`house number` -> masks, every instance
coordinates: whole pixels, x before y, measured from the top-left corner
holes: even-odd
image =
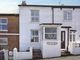
[[[57,45],[59,43],[55,42],[47,42],[48,45]]]

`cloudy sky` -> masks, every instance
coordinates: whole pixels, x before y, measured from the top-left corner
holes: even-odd
[[[20,2],[23,0],[0,0],[0,13],[18,13],[18,5],[22,3]],[[39,4],[40,6],[40,4],[45,5],[59,5],[59,2],[61,2],[61,4],[68,5],[79,5],[80,7],[80,0],[26,0],[26,3],[29,4],[37,4],[35,5]]]

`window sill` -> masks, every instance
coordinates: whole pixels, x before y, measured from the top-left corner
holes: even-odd
[[[72,20],[63,20],[63,22],[72,22]]]
[[[9,30],[0,30],[0,32],[7,32]]]

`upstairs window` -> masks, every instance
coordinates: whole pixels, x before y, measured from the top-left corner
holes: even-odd
[[[31,10],[31,22],[39,22],[39,10]]]
[[[70,10],[68,11],[63,11],[64,22],[65,21],[71,21],[72,19],[72,11]]]
[[[4,18],[0,18],[0,31],[7,31],[8,29],[8,19]]]
[[[38,30],[31,30],[31,42],[39,42],[39,35]]]
[[[50,28],[46,27],[45,30],[45,39],[57,39],[57,28]]]

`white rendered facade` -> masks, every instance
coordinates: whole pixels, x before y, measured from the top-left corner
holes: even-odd
[[[40,49],[42,50],[43,58],[50,57],[62,56],[61,55],[61,38],[66,41],[63,41],[66,43],[64,43],[65,45],[64,50],[67,50],[68,49],[68,45],[70,42],[70,30],[76,30],[75,37],[75,41],[80,40],[80,27],[79,29],[80,24],[79,19],[80,21],[80,9],[79,9],[80,7],[76,8],[75,6],[69,6],[71,7],[67,6],[62,7],[64,6],[53,6],[37,5],[20,5],[19,8],[19,15],[20,23],[19,21],[20,27],[19,26],[20,30],[19,28],[20,32],[20,38],[19,36],[20,42],[19,40],[20,44],[19,42],[20,46],[19,44],[20,51],[26,51],[27,48],[31,46],[33,49]],[[47,27],[51,28],[49,27],[55,28],[56,26],[57,30],[57,39],[52,38],[54,39],[53,40],[49,39],[47,39],[49,40],[45,39],[45,28]],[[38,10],[39,13],[38,18],[39,21],[37,22],[32,22],[31,19],[31,11],[34,10]],[[31,42],[31,36],[32,38],[31,31],[34,30],[32,31],[37,30],[38,32],[38,40],[40,41],[36,42]],[[71,20],[64,20],[64,11],[71,11],[71,15],[73,16],[69,17]],[[64,37],[61,37],[61,31],[65,32],[65,33]],[[52,52],[47,53],[49,51],[51,51]],[[54,52],[52,53],[53,50],[54,51],[56,52]],[[62,25],[59,24],[61,23]],[[63,27],[65,28],[60,28]],[[50,44],[51,42],[51,46]],[[56,42],[56,46],[55,44]],[[56,23],[58,24],[55,24]],[[41,25],[42,24],[44,25]]]

